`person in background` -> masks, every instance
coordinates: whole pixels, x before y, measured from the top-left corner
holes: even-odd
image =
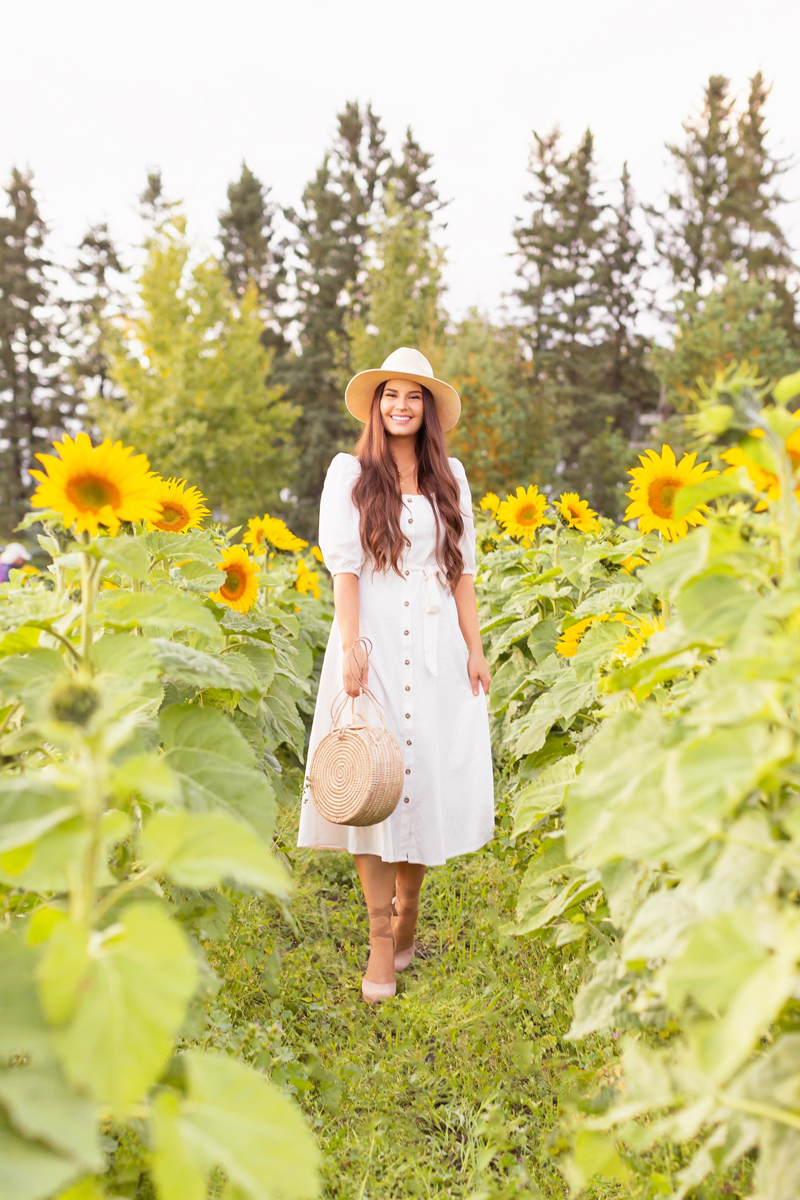
[[[7,545],[0,555],[0,583],[8,582],[10,570],[20,568],[31,559],[31,555],[24,545],[20,543],[12,542]]]

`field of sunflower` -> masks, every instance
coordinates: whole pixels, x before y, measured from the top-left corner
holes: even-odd
[[[284,906],[290,879],[272,845],[276,807],[296,791],[319,654],[331,619],[315,573],[297,553],[307,546],[274,517],[251,521],[245,545],[230,543],[238,531],[200,525],[208,510],[195,487],[153,474],[145,457],[108,440],[96,448],[83,433],[44,455],[27,527],[42,526],[39,542],[51,562],[39,572],[15,572],[0,593],[0,880],[4,917],[0,943],[0,1044],[14,1066],[0,1075],[0,1194],[22,1200],[68,1194],[86,1200],[105,1194],[96,1182],[117,1147],[133,1139],[162,1200],[201,1199],[221,1169],[237,1196],[316,1196],[318,1151],[298,1110],[263,1075],[233,1058],[207,1054],[188,1044],[214,982],[197,935],[227,919],[239,894],[269,895]]]
[[[483,558],[479,591],[487,655],[494,671],[490,704],[498,763],[513,800],[498,850],[519,873],[518,913],[504,932],[565,950],[582,965],[568,1039],[579,1044],[600,1033],[611,1050],[594,1071],[584,1071],[572,1105],[564,1108],[562,1170],[574,1189],[601,1180],[627,1188],[633,1156],[661,1144],[689,1149],[673,1177],[662,1176],[655,1191],[683,1198],[710,1175],[746,1160],[757,1196],[790,1200],[800,1192],[800,722],[800,418],[791,409],[800,393],[800,375],[785,378],[769,394],[746,368],[722,374],[700,403],[693,430],[719,471],[687,454],[679,463],[669,448],[645,454],[631,475],[629,524],[614,528],[570,495],[551,505],[532,487],[500,502],[491,494],[481,501]]]
[[[355,1053],[372,1034],[394,1045],[394,1008],[348,1040],[347,964],[338,1008],[323,1000],[342,965],[303,947],[281,844],[299,786],[306,726],[332,611],[329,588],[320,586],[320,555],[269,514],[251,520],[243,537],[212,522],[198,489],[153,475],[144,455],[78,434],[44,457],[29,519],[51,563],[39,573],[17,572],[0,591],[0,895],[0,1039],[14,1066],[0,1075],[1,1194],[20,1200],[101,1200],[109,1155],[120,1194],[164,1200],[318,1195],[318,1154],[307,1126],[287,1096],[317,1090],[330,1110],[333,1093],[372,1077]],[[800,378],[790,376],[768,394],[747,369],[722,375],[693,418],[700,455],[647,452],[632,472],[626,525],[614,526],[573,492],[553,498],[533,486],[480,500],[478,593],[484,640],[493,673],[490,706],[501,805],[496,843],[462,874],[489,893],[517,881],[516,916],[494,932],[492,1006],[528,960],[538,979],[568,978],[572,1025],[561,1041],[574,1045],[581,1070],[536,1100],[542,1116],[475,1126],[473,1171],[486,1196],[517,1194],[534,1130],[569,1187],[597,1196],[688,1194],[709,1175],[741,1167],[761,1197],[793,1200],[800,1187],[800,777],[800,653],[800,419],[793,412]],[[317,1002],[281,994],[272,1025],[260,1014],[280,963],[261,947],[271,904],[292,936],[286,986]],[[488,961],[482,953],[440,976],[450,1004],[482,1012]],[[324,1143],[332,1161],[363,1178],[355,1124],[349,1117]],[[306,926],[328,923],[325,895],[350,895],[332,862],[322,896],[310,885]],[[306,1044],[322,1019],[339,1023],[352,1062]],[[395,1067],[412,1092],[424,1052],[399,1046]],[[255,963],[259,1017],[245,1019],[241,990]],[[554,1036],[537,1025],[543,1064]],[[355,918],[337,911],[344,946]],[[431,884],[435,904],[451,904],[448,888]],[[325,1166],[329,1194],[341,1195],[333,1168]],[[530,947],[512,969],[509,945]],[[519,1052],[491,1037],[510,1064]],[[224,1015],[235,997],[241,1029]],[[122,1180],[126,1161],[137,1164],[133,1183]],[[421,1023],[410,992],[406,1018]],[[295,862],[300,889],[309,872]]]

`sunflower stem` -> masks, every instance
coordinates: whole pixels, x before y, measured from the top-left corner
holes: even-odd
[[[97,578],[96,573],[97,565],[88,552],[84,550],[81,557],[81,648],[82,664],[87,673],[92,674],[90,655],[92,643],[92,630],[90,619],[93,608]],[[88,533],[84,533],[81,540],[88,545],[91,539]]]
[[[88,761],[82,775],[84,782],[81,798],[81,804],[87,821],[88,833],[83,860],[79,894],[73,898],[72,908],[75,919],[88,922],[95,902],[97,866],[101,840],[101,827],[104,810],[103,794],[104,790],[101,784],[102,768],[95,755],[89,748]]]

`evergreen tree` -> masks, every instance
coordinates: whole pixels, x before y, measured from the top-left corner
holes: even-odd
[[[282,288],[286,280],[286,242],[278,238],[275,228],[276,206],[268,201],[269,192],[243,161],[239,179],[228,186],[227,194],[229,207],[219,214],[221,244],[225,271],[235,294],[242,296],[252,283],[260,296],[265,324],[263,339],[267,348],[273,347],[280,354],[286,353],[288,346],[283,334],[279,310],[282,300]]]
[[[79,296],[70,306],[70,326],[67,336],[70,348],[69,373],[79,397],[94,396],[109,397],[112,391],[105,341],[111,318],[120,311],[122,296],[118,278],[125,272],[106,224],[91,226],[79,246],[77,263],[70,273],[79,290]],[[81,399],[79,410],[85,413],[85,405]]]
[[[260,298],[254,283],[235,297],[221,264],[212,258],[190,268],[184,217],[177,206],[156,201],[148,206],[156,224],[147,244],[147,260],[140,280],[136,306],[109,344],[110,376],[118,392],[112,399],[96,399],[91,408],[100,430],[146,452],[160,473],[184,477],[203,491],[217,517],[237,523],[265,510],[281,510],[281,491],[293,482],[291,428],[298,412],[284,399],[282,388],[266,384],[272,358],[261,342]]]
[[[783,202],[776,183],[787,168],[787,162],[770,152],[764,112],[769,93],[760,72],[752,78],[746,106],[737,116],[735,100],[730,94],[730,82],[725,76],[712,76],[704,92],[704,103],[698,116],[683,123],[686,137],[684,145],[667,145],[677,169],[677,180],[663,213],[650,209],[655,221],[658,250],[669,267],[675,284],[698,293],[723,279],[728,263],[735,263],[745,277],[773,281],[784,289],[793,269],[789,247],[775,215]]]
[[[383,128],[373,109],[350,102],[339,116],[334,144],[304,192],[301,210],[287,213],[296,228],[294,241],[297,338],[300,353],[281,364],[278,376],[287,385],[290,398],[303,408],[296,432],[299,454],[297,523],[307,537],[315,537],[318,501],[328,464],[337,450],[350,447],[359,428],[343,407],[342,381],[350,371],[348,327],[355,321],[366,320],[369,303],[368,241],[379,216],[387,185],[400,169],[403,206],[427,209],[435,202],[433,187],[423,180],[431,162],[408,133],[399,168],[386,146]]]
[[[693,410],[695,394],[700,378],[711,384],[716,373],[735,362],[746,360],[757,367],[762,377],[775,379],[800,369],[800,351],[792,342],[783,324],[783,305],[768,283],[742,277],[734,266],[730,266],[724,284],[705,294],[694,292],[683,293],[677,305],[674,344],[669,350],[660,348],[653,351],[654,367],[664,389],[665,400],[672,412],[682,414]],[[671,421],[668,430],[673,443],[684,438],[682,421]]]
[[[526,198],[533,206],[529,222],[519,224],[515,232],[520,258],[519,272],[524,284],[516,293],[524,309],[523,333],[532,359],[532,410],[550,409],[549,434],[556,454],[557,490],[576,490],[607,515],[618,516],[623,500],[621,485],[630,457],[629,441],[638,416],[656,403],[654,383],[646,367],[647,344],[634,332],[641,285],[641,242],[633,225],[633,198],[626,169],[621,182],[622,199],[617,209],[603,199],[596,179],[592,135],[588,130],[575,150],[563,153],[558,130],[543,138],[536,135],[531,167],[537,185]]]
[[[50,449],[49,443],[69,428],[76,404],[64,377],[62,322],[57,313],[51,267],[45,248],[47,229],[37,206],[31,175],[14,169],[7,190],[8,211],[0,217],[0,529],[5,537],[24,516],[31,487],[29,468],[35,465],[34,454]]]
[[[399,196],[404,190],[394,180],[388,187],[380,222],[375,232],[371,258],[364,283],[367,304],[365,316],[352,319],[347,324],[350,340],[349,367],[355,372],[378,365],[398,346],[410,346],[421,350],[434,365],[444,352],[444,314],[441,306],[443,253],[432,239],[432,216],[426,208],[401,203]]]

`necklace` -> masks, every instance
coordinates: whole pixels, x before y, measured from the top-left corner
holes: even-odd
[[[406,478],[402,470],[398,467],[400,483],[403,484],[406,482]],[[412,477],[416,475],[417,465],[416,463],[411,473]]]

